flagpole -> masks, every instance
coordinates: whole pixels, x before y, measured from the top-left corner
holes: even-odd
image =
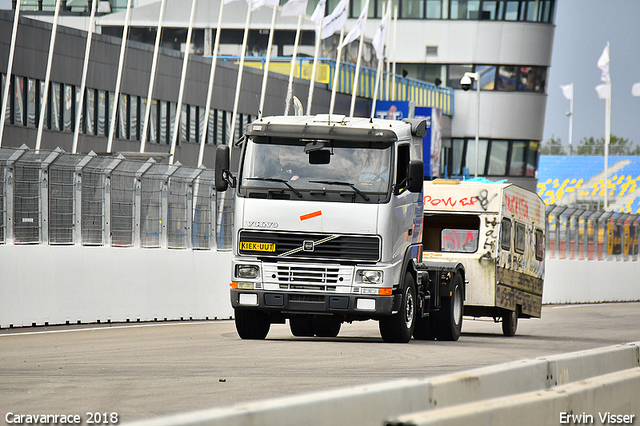
[[[290,106],[291,101],[293,94],[293,81],[295,65],[301,30],[302,14],[298,15],[298,21],[294,43],[294,48],[291,60],[290,71],[286,96],[285,105],[284,115],[288,117]]]
[[[156,34],[154,49],[150,74],[150,80],[149,84],[143,124],[143,128],[141,136],[140,149],[140,153],[145,152],[146,143],[148,130],[150,113],[152,104],[152,98],[155,81],[158,58],[162,29],[162,24],[165,13],[167,0],[162,0],[161,3]]]
[[[77,149],[80,129],[80,124],[83,113],[83,109],[88,69],[91,46],[92,37],[94,29],[95,15],[97,7],[97,1],[93,1],[91,8],[89,26],[85,48],[85,52],[81,82],[79,93],[80,97],[76,104],[77,106],[75,126],[72,147],[72,154],[77,153]]]
[[[374,88],[374,92],[372,104],[371,114],[370,118],[374,118],[375,114],[378,94],[380,81],[381,81],[382,63],[383,59],[379,59],[377,68],[376,73],[376,78]]]
[[[128,0],[125,18],[125,22],[123,30],[121,47],[116,80],[112,110],[111,121],[109,131],[107,149],[107,153],[111,153],[115,134],[116,120],[119,102],[122,77],[124,69],[124,64],[129,25],[130,21],[131,9],[132,0]]]
[[[203,164],[204,151],[206,139],[208,133],[208,129],[210,109],[213,88],[217,65],[217,58],[220,41],[221,27],[224,5],[224,1],[220,1],[220,7],[213,52],[210,76],[208,86],[207,97],[205,111],[205,118],[200,141],[200,145],[198,161],[198,167]]]
[[[342,48],[343,50],[342,42],[344,34],[344,27],[342,27],[340,33],[337,54],[336,64],[334,74],[334,78],[332,84],[332,89],[330,102],[329,115],[333,114],[337,89],[337,85],[340,77],[341,66]]]
[[[388,57],[389,55],[388,48],[389,42],[388,44],[389,38],[389,31],[387,31],[384,43],[387,48],[386,62],[385,87],[385,100],[389,101],[390,91],[390,86],[389,88],[390,80],[390,62]],[[393,0],[389,0],[387,7],[391,8],[393,4]],[[389,13],[389,10],[386,11]]]
[[[245,27],[241,56],[238,73],[234,103],[231,126],[229,130],[228,144],[230,147],[230,156],[233,145],[233,139],[235,131],[235,125],[237,118],[237,112],[238,108],[240,91],[242,82],[245,54],[248,38],[249,29],[251,17],[251,12],[253,0],[248,0],[248,8]]]
[[[186,39],[181,78],[179,88],[178,100],[176,110],[176,115],[174,123],[174,131],[172,137],[170,152],[169,164],[174,164],[175,158],[175,153],[178,136],[181,130],[181,120],[184,88],[186,81],[186,76],[188,65],[188,61],[190,52],[191,38],[197,0],[192,0],[192,4],[189,25]]]
[[[382,67],[384,60],[385,39],[387,34],[386,29],[388,23],[386,5],[387,4],[383,3],[382,12],[382,18],[379,29],[374,38],[374,47],[378,60],[372,105],[370,118],[374,118],[376,109],[379,87],[381,80]],[[378,34],[380,34],[380,38],[378,41]]]
[[[392,64],[392,91],[391,100],[394,101],[396,100],[396,51],[397,29],[398,7],[397,4],[394,8],[394,14],[393,37],[393,51],[392,55],[393,59]]]
[[[607,41],[606,50],[608,55],[607,66],[607,74],[606,83],[607,95],[605,105],[605,135],[604,158],[604,181],[605,185],[604,202],[604,209],[608,209],[608,194],[609,190],[608,185],[608,159],[610,139],[611,102],[611,79],[609,74],[610,52],[610,43]]]
[[[316,41],[314,57],[310,84],[308,97],[307,108],[307,115],[311,115],[311,109],[312,105],[314,88],[315,84],[315,79],[318,59],[320,46],[321,43],[322,21],[320,21],[320,24],[317,24],[316,37]]]
[[[361,54],[364,42],[364,32],[360,36],[359,46],[358,50],[358,54],[354,76],[354,81],[350,109],[350,117],[354,117],[355,104],[358,88],[359,78],[359,74],[361,63]],[[368,0],[366,2],[368,5]]]
[[[572,89],[572,94],[570,102],[569,121],[569,156],[573,155],[572,136],[573,138],[573,124],[574,102],[574,94],[573,96],[574,88],[574,84],[573,82],[571,83]]]
[[[2,146],[3,136],[5,124],[6,112],[8,104],[10,83],[12,76],[12,68],[14,60],[14,56],[16,43],[20,11],[20,0],[16,1],[16,8],[14,14],[14,18],[11,42],[5,80],[5,85],[6,89],[4,90],[0,115],[0,147]]]
[[[272,21],[271,20],[270,32],[268,40],[266,59],[264,68],[263,73],[263,78],[260,101],[258,112],[258,118],[261,118],[263,115],[264,102],[266,93],[266,89],[270,62],[271,52],[273,41],[273,37],[278,6],[273,6]]]

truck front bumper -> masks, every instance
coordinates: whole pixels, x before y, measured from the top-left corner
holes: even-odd
[[[276,312],[287,314],[340,314],[358,317],[372,317],[389,315],[395,312],[402,296],[390,295],[386,296],[354,294],[333,294],[294,292],[281,292],[265,290],[245,290],[231,289],[231,303],[233,308],[245,308]]]

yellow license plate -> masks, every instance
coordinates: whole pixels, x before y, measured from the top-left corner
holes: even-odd
[[[275,252],[276,248],[276,243],[270,243],[248,242],[240,242],[240,250],[247,251]]]

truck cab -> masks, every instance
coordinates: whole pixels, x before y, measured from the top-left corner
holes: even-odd
[[[229,172],[230,146],[220,146],[216,155],[216,189],[223,192],[230,184],[236,187],[234,221],[231,299],[238,334],[245,339],[265,339],[271,323],[289,323],[293,336],[336,337],[343,322],[374,319],[380,321],[380,332],[386,342],[409,342],[419,319],[428,315],[430,300],[426,286],[430,276],[418,271],[422,243],[423,195],[422,137],[426,132],[424,121],[414,120],[397,121],[330,115],[265,117],[247,125],[242,142],[239,169],[236,177]]]

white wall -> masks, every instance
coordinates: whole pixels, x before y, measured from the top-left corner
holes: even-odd
[[[30,245],[26,246],[0,246],[0,327],[57,324],[84,322],[111,322],[160,320],[230,318],[233,314],[229,299],[229,290],[231,253],[212,251],[69,246]]]
[[[623,301],[640,301],[640,262],[610,261],[598,261],[547,259],[545,263],[545,277],[543,295],[543,303],[549,304],[562,303],[577,303]]]

